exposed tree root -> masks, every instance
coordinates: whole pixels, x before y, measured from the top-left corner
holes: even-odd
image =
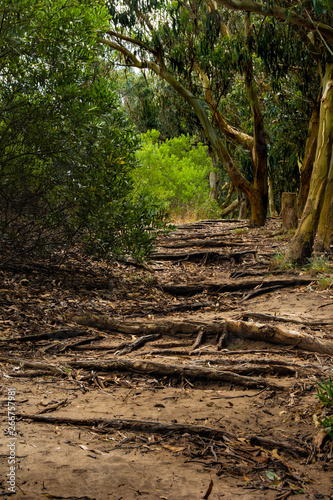
[[[166,285],[162,286],[162,290],[176,296],[188,296],[201,293],[205,290],[208,292],[215,292],[222,293],[253,289],[260,286],[264,291],[264,287],[273,287],[271,286],[288,287],[303,286],[308,285],[315,280],[304,278],[296,278],[294,279],[280,279],[267,281],[259,280],[244,281],[239,283],[229,283],[225,284],[217,283],[203,283],[197,284],[175,285]]]
[[[333,342],[317,338],[311,335],[301,332],[283,330],[278,327],[269,325],[250,322],[226,320],[224,321],[210,321],[212,322],[164,320],[153,322],[127,322],[108,318],[101,316],[83,316],[72,319],[79,323],[104,330],[108,330],[135,335],[143,335],[157,333],[164,335],[175,336],[198,335],[200,328],[208,335],[218,336],[222,333],[227,332],[228,336],[239,337],[254,340],[264,341],[285,346],[294,346],[312,352],[323,354],[333,355]]]
[[[124,347],[119,351],[117,351],[116,355],[120,356],[128,353],[138,349],[147,343],[159,339],[161,336],[161,334],[150,334],[152,335],[143,336],[132,342],[121,346]]]
[[[255,435],[251,435],[240,438],[234,434],[223,430],[208,427],[185,424],[173,423],[164,423],[146,420],[122,419],[117,419],[113,418],[109,419],[102,418],[96,419],[85,419],[34,414],[27,414],[17,413],[17,418],[38,422],[56,424],[65,424],[77,426],[86,426],[95,428],[98,431],[108,432],[110,428],[149,432],[168,433],[172,434],[177,433],[187,433],[187,434],[218,439],[228,442],[236,440],[244,440],[244,438],[253,445],[264,446],[275,449],[281,449],[302,456],[309,456],[310,450],[295,443],[280,441],[270,438]]]
[[[94,370],[107,372],[110,371],[127,371],[139,373],[145,373],[163,376],[176,376],[199,379],[221,381],[239,385],[250,388],[263,386],[278,390],[284,390],[283,386],[265,380],[261,378],[243,376],[229,371],[212,368],[188,366],[189,365],[180,365],[152,362],[154,361],[145,361],[138,359],[111,359],[103,362],[91,361],[73,361],[66,364],[73,368]]]
[[[299,324],[307,326],[318,326],[333,325],[333,321],[314,321],[302,320],[294,318],[290,318],[272,315],[252,312],[245,312],[240,315],[239,318],[240,319],[247,321],[248,318],[252,318],[265,321],[272,321],[290,323]]]

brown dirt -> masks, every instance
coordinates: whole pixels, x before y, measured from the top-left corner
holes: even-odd
[[[140,336],[107,330],[98,319],[105,318],[146,323],[167,320],[212,322],[242,317],[256,313],[288,317],[291,322],[265,321],[284,330],[307,334],[329,341],[333,340],[333,292],[331,288],[320,289],[315,281],[308,285],[282,288],[242,301],[250,290],[227,292],[209,291],[208,283],[243,283],[247,281],[314,277],[305,271],[277,271],[273,256],[285,248],[289,236],[274,236],[280,225],[279,220],[270,220],[265,228],[249,228],[246,221],[212,222],[179,227],[178,232],[159,242],[158,255],[206,252],[196,263],[183,256],[178,260],[153,260],[146,269],[120,262],[110,266],[72,257],[60,265],[23,264],[0,271],[1,351],[1,459],[2,479],[0,494],[5,498],[80,498],[106,500],[159,499],[170,500],[193,499],[283,499],[296,495],[300,499],[332,499],[333,443],[324,436],[319,421],[328,412],[316,398],[316,382],[332,374],[331,356],[302,350],[296,346],[275,345],[268,341],[252,341],[230,336],[219,351],[216,338],[207,335],[194,353],[190,353],[198,332],[187,335],[172,331],[128,354],[117,357],[120,344],[132,342]],[[259,379],[258,387],[248,389],[234,383],[152,373],[74,369],[68,365],[75,360],[107,361],[114,359],[149,361],[224,370]],[[186,432],[161,432],[143,429],[116,428],[87,421],[100,418],[127,419],[213,428],[225,432],[225,437]],[[16,494],[9,494],[6,476],[9,472],[8,391],[15,388],[16,440]],[[66,339],[12,342],[9,338],[65,330],[84,332],[82,336]],[[202,292],[191,296],[174,296],[161,290],[164,284],[205,284]],[[85,419],[87,425],[62,421],[52,423],[39,422],[17,416],[40,414],[48,416]],[[62,367],[63,374],[50,374],[41,368],[24,366],[16,358]],[[197,247],[190,234],[199,242],[214,238],[230,242],[230,247]],[[178,234],[181,243],[191,241],[191,247],[169,249]],[[234,259],[228,254],[256,249],[255,256],[250,253]],[[265,388],[265,382],[277,383],[283,390]],[[88,344],[74,346],[76,342],[93,338]],[[223,256],[229,255],[229,260],[217,259],[216,252]]]

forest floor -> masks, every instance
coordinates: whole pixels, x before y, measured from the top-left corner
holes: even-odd
[[[198,499],[284,499],[296,496],[300,499],[333,499],[333,446],[319,421],[329,413],[316,396],[317,382],[332,375],[333,334],[333,289],[321,288],[315,275],[305,270],[278,269],[275,257],[285,250],[290,234],[280,234],[280,219],[270,219],[265,228],[250,228],[248,221],[206,221],[178,226],[178,230],[160,239],[153,259],[144,267],[122,262],[107,265],[74,256],[61,264],[22,263],[0,270],[1,388],[1,474],[0,495],[6,498],[94,499],[103,500],[161,499],[165,500]],[[9,491],[10,457],[15,460],[15,494]],[[11,416],[15,414],[15,440],[11,435],[7,409]]]

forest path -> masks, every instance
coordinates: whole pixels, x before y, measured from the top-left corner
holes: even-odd
[[[253,228],[244,220],[214,220],[182,225],[167,237],[160,238],[151,262],[145,267],[119,262],[109,266],[74,256],[59,266],[27,263],[0,271],[1,348],[2,400],[4,409],[1,413],[2,470],[9,469],[7,445],[9,441],[7,411],[8,389],[15,389],[16,441],[16,494],[29,498],[164,499],[170,500],[193,499],[283,499],[297,494],[299,499],[332,498],[333,443],[327,440],[318,421],[326,414],[316,395],[316,382],[332,375],[333,321],[333,290],[319,287],[315,276],[304,270],[278,270],[275,257],[285,249],[289,236],[280,232],[280,219],[270,219],[264,228]],[[8,492],[7,481],[2,479],[5,499]]]

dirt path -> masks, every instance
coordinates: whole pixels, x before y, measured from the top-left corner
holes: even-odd
[[[319,421],[326,413],[316,397],[316,381],[332,375],[333,315],[333,290],[319,288],[313,276],[303,271],[277,270],[273,256],[284,250],[288,237],[278,234],[280,221],[271,219],[265,228],[249,228],[247,221],[209,221],[181,226],[167,238],[161,238],[154,259],[144,268],[124,263],[108,266],[73,258],[60,265],[45,266],[27,263],[0,271],[1,351],[1,495],[5,498],[79,498],[105,500],[160,499],[284,499],[295,495],[301,499],[333,499],[333,443],[324,438]],[[8,479],[11,442],[15,453],[15,494],[10,496]],[[8,433],[8,393],[15,407],[16,441]]]

